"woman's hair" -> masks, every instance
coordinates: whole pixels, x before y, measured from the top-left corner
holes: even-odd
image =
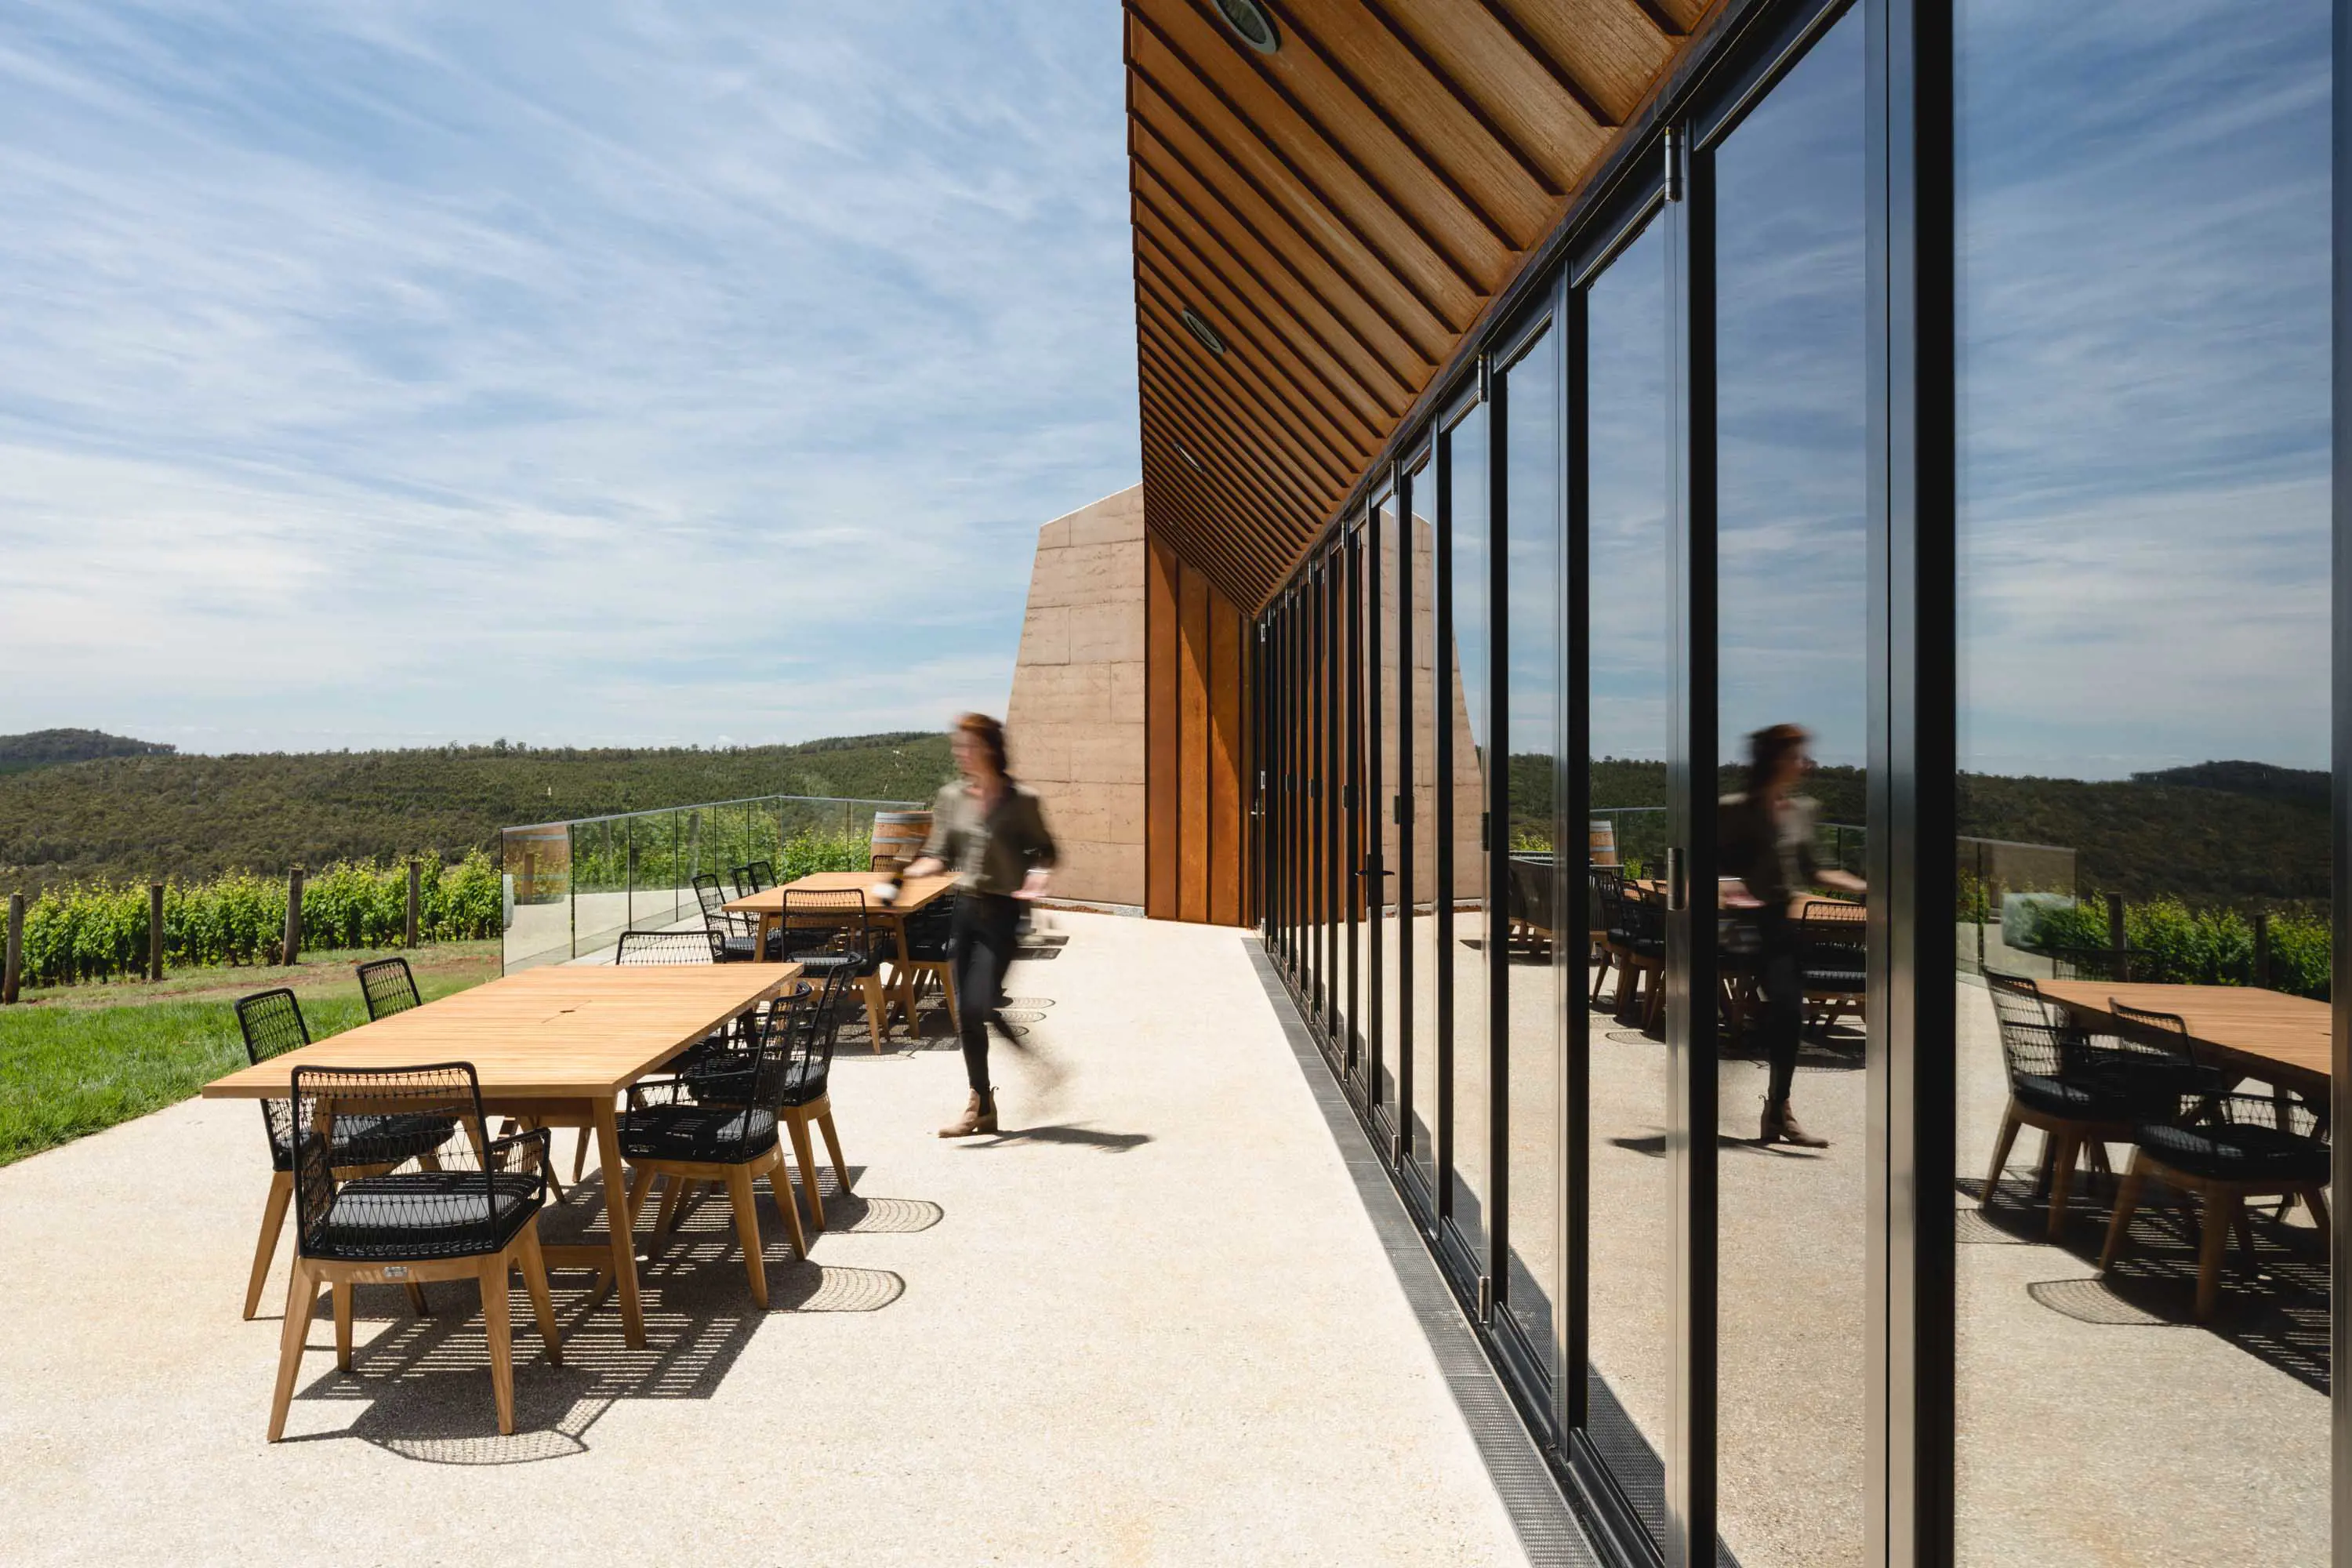
[[[969,712],[958,719],[956,731],[971,737],[984,748],[992,760],[995,770],[1001,773],[1009,773],[1003,728],[999,721],[982,713]]]
[[[1759,791],[1775,777],[1791,754],[1802,751],[1810,740],[1809,732],[1794,723],[1780,723],[1757,731],[1748,736],[1748,789],[1752,793]]]

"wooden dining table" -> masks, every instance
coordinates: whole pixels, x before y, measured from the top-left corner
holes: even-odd
[[[732,964],[667,966],[551,965],[522,971],[370,1023],[226,1075],[200,1090],[206,1099],[290,1099],[293,1070],[302,1068],[385,1068],[464,1061],[476,1071],[485,1112],[541,1126],[593,1129],[602,1164],[609,1246],[544,1247],[549,1268],[590,1268],[616,1280],[627,1343],[641,1349],[646,1342],[633,1235],[628,1220],[615,1100],[628,1087],[800,976],[798,964]]]
[[[875,898],[873,890],[884,877],[872,871],[814,872],[787,883],[737,898],[724,906],[727,914],[756,919],[754,954],[765,955],[770,933],[782,930],[786,893],[857,891],[866,895],[866,917],[870,925],[878,925],[890,933],[895,949],[894,986],[898,1007],[911,1030],[915,1014],[913,988],[905,927],[906,920],[952,893],[958,878],[951,872],[903,879],[897,900],[886,906]],[[874,1030],[875,1047],[879,1050],[884,1026],[878,1023]]]
[[[2332,1072],[2332,1017],[2328,1004],[2259,987],[2178,984],[2044,980],[2035,982],[2042,994],[2087,1026],[2103,1029],[2126,1028],[2108,1005],[2111,1000],[2129,1007],[2178,1016],[2186,1026],[2192,1054],[2213,1065],[2290,1091],[2324,1109],[2327,1103]]]

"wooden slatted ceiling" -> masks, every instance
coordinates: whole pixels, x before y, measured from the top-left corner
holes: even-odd
[[[1131,193],[1147,524],[1237,606],[1262,607],[1493,301],[1550,232],[1717,0],[1259,0],[1282,34],[1274,54],[1252,50],[1215,14],[1213,0],[1125,0]],[[1201,344],[1181,320],[1188,309],[1206,321],[1227,348],[1221,357]]]

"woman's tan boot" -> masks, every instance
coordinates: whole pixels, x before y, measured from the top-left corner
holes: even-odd
[[[982,1096],[975,1090],[970,1097],[966,1110],[958,1121],[938,1131],[940,1138],[951,1138],[996,1133],[997,1130],[996,1110],[992,1098],[984,1108]]]

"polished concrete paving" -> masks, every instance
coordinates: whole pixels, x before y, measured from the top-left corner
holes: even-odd
[[[284,1445],[262,1441],[279,1327],[275,1300],[251,1323],[237,1315],[268,1170],[257,1117],[249,1105],[190,1102],[0,1172],[0,1563],[434,1563],[533,1553],[625,1563],[1510,1563],[1525,1557],[1234,931],[1059,914],[1066,945],[1013,973],[1030,1051],[996,1047],[1005,1134],[947,1143],[931,1133],[962,1102],[962,1062],[944,1046],[841,1058],[833,1092],[857,1190],[830,1195],[834,1226],[795,1260],[763,1195],[772,1310],[752,1310],[722,1205],[704,1203],[647,1268],[650,1348],[627,1351],[612,1308],[585,1312],[579,1276],[557,1278],[567,1364],[547,1366],[523,1316],[517,1328],[519,1431],[499,1437],[471,1288],[434,1286],[434,1315],[414,1320],[394,1291],[362,1293],[355,1373],[334,1372],[327,1321],[315,1323]],[[584,1226],[592,1205],[578,1199],[550,1215],[551,1232]]]

